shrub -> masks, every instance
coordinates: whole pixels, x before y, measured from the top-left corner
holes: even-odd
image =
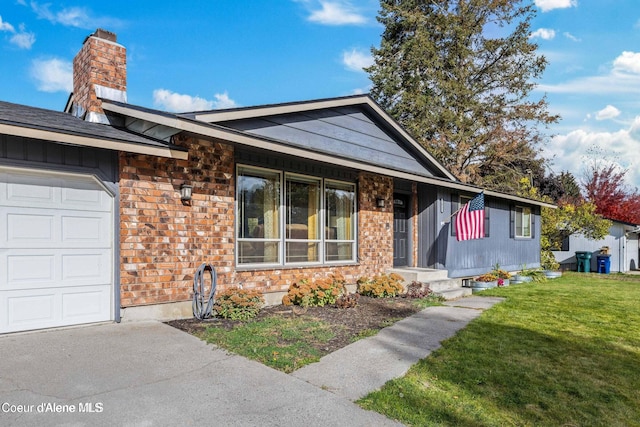
[[[303,279],[296,283],[292,284],[289,288],[288,293],[283,298],[283,304],[288,306],[293,305],[299,305],[304,307],[329,305],[335,303],[341,292],[344,282],[343,276],[338,275],[333,275],[329,278],[316,280],[314,283],[310,284],[307,279]]]
[[[498,269],[496,269],[492,271],[491,274],[501,279],[509,279],[511,278],[511,274],[508,272],[504,270]]]
[[[349,293],[346,288],[346,286],[343,287],[342,295],[339,296],[336,301],[336,306],[339,308],[352,308],[356,306],[360,295],[357,293]]]
[[[474,280],[477,282],[491,282],[499,280],[497,275],[490,273],[486,273],[482,275],[475,278]]]
[[[230,288],[220,292],[217,296],[213,308],[217,315],[223,318],[234,320],[248,320],[253,318],[257,315],[264,304],[264,298],[261,292],[254,290],[248,290],[237,288]]]
[[[432,294],[433,292],[427,284],[426,286],[422,283],[417,281],[413,281],[412,283],[408,285],[406,291],[402,296],[406,298],[423,298],[428,296]]]
[[[360,295],[374,297],[395,297],[403,291],[402,281],[402,277],[396,274],[392,274],[388,275],[384,274],[382,275],[374,276],[371,280],[367,277],[363,277],[358,280],[358,292]]]

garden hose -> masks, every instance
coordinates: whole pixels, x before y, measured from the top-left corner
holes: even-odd
[[[208,318],[212,316],[212,312],[214,301],[214,296],[217,285],[217,276],[213,267],[209,264],[202,263],[196,271],[194,278],[193,315],[200,320]],[[205,271],[209,271],[211,280],[211,286],[209,291],[208,298],[205,295],[205,282],[204,277]],[[207,300],[205,307],[205,297]]]

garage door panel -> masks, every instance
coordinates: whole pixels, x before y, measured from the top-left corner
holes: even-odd
[[[103,321],[113,319],[113,250],[113,197],[91,177],[23,172],[9,173],[0,167],[0,333]]]
[[[56,297],[55,293],[50,293],[44,294],[38,293],[34,294],[14,293],[8,294],[7,301],[8,325],[19,329],[25,326],[42,323],[50,323],[54,321],[56,316],[55,309],[56,305]]]
[[[102,249],[82,250],[13,250],[9,256],[6,251],[0,252],[0,267],[7,265],[3,271],[0,283],[0,291],[25,289],[48,288],[60,286],[89,285],[97,285],[108,284],[112,282],[112,263],[111,252],[109,248]]]
[[[54,254],[44,255],[34,255],[26,254],[22,255],[16,254],[7,257],[6,281],[4,285],[0,286],[0,290],[7,290],[24,289],[34,287],[50,286],[56,282],[56,257]]]
[[[88,210],[99,211],[109,211],[111,208],[111,198],[105,191],[96,191],[96,187],[89,187],[87,188],[63,188],[61,192],[61,203],[68,209]]]
[[[72,319],[81,323],[87,321],[105,320],[109,315],[110,306],[105,304],[104,301],[109,299],[110,290],[110,286],[106,285],[104,286],[97,286],[90,288],[84,288],[80,291],[76,288],[62,295],[62,301],[63,317],[66,319]]]
[[[54,242],[55,236],[56,220],[55,215],[50,215],[34,213],[29,213],[7,212],[6,216],[7,232],[7,245],[12,246],[16,243],[21,242],[29,246],[40,243],[50,242]]]
[[[5,297],[0,297],[0,312],[7,313],[0,321],[0,331],[7,332],[74,325],[109,320],[111,308],[110,300],[111,292],[111,285],[57,288],[45,293],[41,290],[7,292]]]
[[[61,282],[64,284],[78,283],[91,285],[98,284],[107,284],[111,282],[111,265],[110,252],[106,250],[100,252],[77,254],[68,254],[62,256],[62,261]]]
[[[64,246],[75,245],[90,245],[94,247],[97,245],[102,246],[109,246],[111,243],[111,218],[109,213],[95,213],[91,216],[65,213],[60,217],[61,225],[61,239]]]
[[[110,212],[89,212],[43,209],[27,209],[20,207],[0,207],[0,219],[3,226],[0,232],[0,248],[31,248],[35,246],[39,248],[73,248],[112,247],[112,218]]]

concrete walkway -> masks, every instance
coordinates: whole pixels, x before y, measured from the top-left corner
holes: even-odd
[[[60,425],[89,426],[163,426],[186,425],[247,426],[395,426],[400,425],[377,413],[363,410],[351,401],[381,386],[389,379],[400,376],[414,363],[428,354],[446,339],[498,300],[479,297],[473,297],[450,303],[445,307],[433,307],[380,332],[378,336],[362,340],[323,358],[320,362],[288,375],[206,344],[195,337],[160,323],[135,323],[109,324],[0,336],[0,426]]]
[[[503,300],[502,298],[473,296],[453,301],[446,302],[444,306],[430,307],[381,331],[375,336],[356,342],[324,357],[320,361],[297,370],[292,375],[347,399],[354,401],[381,387],[389,380],[403,376],[413,364],[426,357],[433,351],[440,347],[441,342],[451,337],[471,321],[480,315],[482,311]]]

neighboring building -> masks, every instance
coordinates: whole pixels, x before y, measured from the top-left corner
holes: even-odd
[[[461,204],[482,190],[459,182],[367,95],[226,110],[173,114],[126,104],[126,53],[113,34],[100,30],[88,37],[74,62],[74,91],[64,113],[0,102],[0,332],[6,332],[120,319],[163,318],[190,316],[194,272],[201,263],[212,263],[218,274],[218,289],[239,286],[262,290],[270,303],[278,303],[291,284],[303,278],[316,278],[339,272],[349,280],[386,272],[395,267],[447,270],[450,278],[465,278],[488,271],[496,264],[507,270],[540,266],[540,208],[548,204],[486,190],[485,239],[457,242],[451,216]],[[191,201],[180,200],[182,186],[192,186]]]
[[[627,272],[639,269],[640,252],[639,241],[640,225],[613,220],[607,236],[600,240],[589,240],[579,234],[572,235],[564,239],[561,250],[552,252],[563,270],[577,270],[576,252],[588,252],[592,253],[590,268],[592,272],[598,272],[597,256],[601,254],[602,247],[607,247],[610,258],[610,272]]]

